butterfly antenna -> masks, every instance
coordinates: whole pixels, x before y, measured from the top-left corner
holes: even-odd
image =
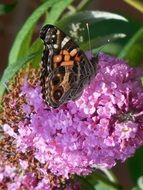
[[[92,51],[91,40],[89,27],[89,23],[86,23],[87,32],[88,32],[89,45],[89,49],[92,55],[94,53]],[[98,50],[99,51],[97,51],[95,56],[99,54],[110,42],[109,38]]]
[[[99,54],[110,42],[109,38],[107,41],[107,42],[104,43],[98,50],[95,55],[95,56]]]
[[[92,53],[91,40],[90,36],[89,25],[90,24],[86,23],[87,32],[88,32],[89,45],[89,49],[92,55]]]

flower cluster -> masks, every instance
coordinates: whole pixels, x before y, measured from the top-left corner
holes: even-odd
[[[29,76],[25,77],[18,87],[18,92],[16,92],[14,98],[5,98],[5,108],[14,112],[14,115],[8,111],[3,114],[4,118],[2,122],[4,132],[8,138],[11,137],[15,146],[17,153],[27,155],[24,159],[19,159],[19,163],[24,171],[31,167],[27,157],[32,157],[38,165],[36,168],[41,175],[47,175],[47,171],[49,171],[56,176],[62,176],[68,179],[72,174],[87,175],[92,172],[94,168],[110,168],[114,166],[117,160],[124,161],[133,154],[138,147],[143,144],[143,88],[140,80],[141,74],[139,70],[130,67],[123,61],[107,55],[100,53],[98,63],[96,76],[86,88],[81,96],[78,100],[69,102],[57,109],[49,108],[44,102],[41,95],[41,88],[38,81],[31,83],[31,78],[29,81]],[[37,186],[46,183],[50,183],[43,177]],[[32,174],[28,174],[32,177],[25,178],[25,181],[31,179],[31,183],[35,185]],[[14,167],[9,170],[15,170]],[[0,179],[2,181],[2,176]]]

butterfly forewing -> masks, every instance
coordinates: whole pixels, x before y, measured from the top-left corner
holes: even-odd
[[[74,41],[57,27],[52,25],[45,25],[41,30],[40,34],[40,38],[44,41],[44,47],[42,59],[41,80],[42,92],[44,100],[52,107],[56,108],[70,100],[73,100],[80,96],[82,92],[84,87],[90,80],[91,76],[95,75],[95,64],[91,63],[86,57],[84,53]]]

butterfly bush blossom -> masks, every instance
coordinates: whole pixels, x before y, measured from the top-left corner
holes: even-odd
[[[116,165],[117,160],[124,161],[129,157],[133,155],[136,149],[143,144],[143,88],[140,80],[141,74],[139,70],[130,67],[122,60],[100,53],[99,56],[99,62],[97,66],[97,74],[90,84],[83,92],[82,96],[75,101],[70,101],[57,109],[50,109],[44,102],[42,98],[39,82],[33,84],[25,77],[23,83],[19,86],[20,90],[15,99],[11,99],[8,103],[10,109],[15,110],[18,117],[17,122],[13,124],[10,122],[7,123],[6,118],[3,122],[3,127],[4,133],[13,138],[15,146],[17,152],[25,154],[24,153],[30,150],[35,160],[41,165],[46,166],[49,171],[56,176],[62,176],[66,178],[73,174],[83,175],[87,175],[92,172],[95,168],[111,168]],[[28,167],[28,160],[21,160],[20,163],[24,169]],[[48,171],[39,166],[39,170],[44,174]],[[19,102],[18,98],[23,98],[23,101]],[[8,175],[8,174],[5,167],[5,175]],[[34,180],[32,175],[30,180]],[[10,175],[14,175],[12,171]],[[23,113],[20,116],[19,112]]]

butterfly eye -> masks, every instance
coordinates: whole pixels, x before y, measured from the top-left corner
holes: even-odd
[[[63,93],[62,90],[58,89],[57,90],[56,89],[53,95],[53,96],[55,100],[59,100],[61,97]]]
[[[59,76],[55,76],[52,80],[52,84],[54,85],[58,85],[60,82],[60,77]]]
[[[55,39],[56,37],[56,35],[52,35],[52,38]]]

